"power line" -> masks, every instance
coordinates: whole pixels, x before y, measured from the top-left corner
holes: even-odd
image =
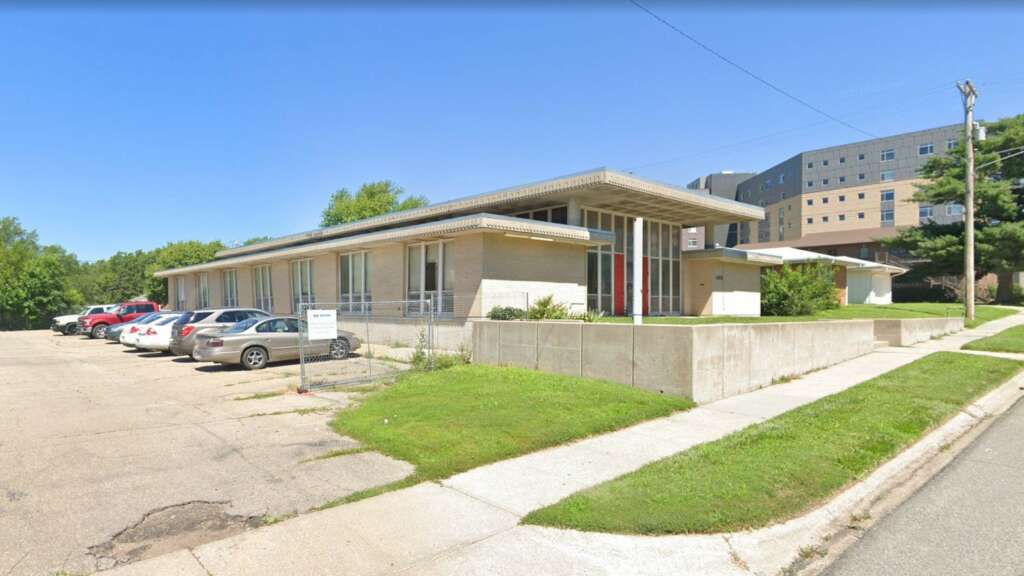
[[[827,118],[846,127],[875,139],[877,136],[853,125],[813,105],[778,86],[725,56],[679,28],[635,0],[628,1],[664,25],[719,59],[782,95]]]

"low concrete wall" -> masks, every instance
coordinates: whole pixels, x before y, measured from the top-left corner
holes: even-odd
[[[960,317],[944,318],[887,319],[874,319],[874,326],[875,340],[887,342],[891,346],[907,346],[941,336],[960,331],[964,329],[964,319]]]
[[[365,342],[393,347],[415,347],[421,334],[426,332],[428,324],[425,319],[389,317],[385,318],[371,316],[365,317],[347,316],[338,319],[338,329],[350,331]],[[443,351],[456,351],[462,348],[468,348],[472,342],[473,329],[471,321],[457,320],[435,319],[433,323],[434,348]]]
[[[704,403],[760,388],[780,379],[828,366],[870,352],[875,338],[874,323],[870,320],[798,323],[718,324],[682,326],[597,323],[575,324],[543,322],[477,321],[473,323],[473,360],[480,364],[511,365],[551,372],[605,379],[658,392],[690,397],[698,403]]]

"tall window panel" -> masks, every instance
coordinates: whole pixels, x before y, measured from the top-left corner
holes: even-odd
[[[454,260],[449,242],[429,242],[407,246],[407,299],[411,301],[407,306],[407,312],[413,314],[426,313],[433,307],[437,315],[451,315],[454,310]]]
[[[253,267],[254,291],[255,303],[256,307],[269,313],[273,311],[273,301],[271,283],[271,269],[269,265]]]
[[[198,275],[196,305],[197,308],[207,308],[210,306],[209,297],[209,290],[208,273],[204,272]]]
[[[339,311],[344,314],[365,314],[371,310],[370,306],[371,298],[369,287],[369,255],[365,252],[354,253],[341,255],[339,265],[340,275],[339,284],[340,288]]]
[[[175,310],[182,311],[186,310],[186,297],[185,276],[178,276],[175,280],[175,287],[176,295]]]
[[[223,271],[223,305],[226,307],[238,307],[237,270],[232,269]]]
[[[302,309],[302,304],[310,304],[315,302],[315,297],[313,289],[313,263],[311,259],[304,259],[291,262],[292,312],[299,313]]]

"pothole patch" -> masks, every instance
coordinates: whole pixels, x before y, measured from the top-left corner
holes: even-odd
[[[108,541],[90,547],[89,552],[96,560],[98,570],[145,559],[181,549],[190,548],[227,537],[261,525],[263,521],[262,516],[245,516],[229,514],[225,511],[230,502],[190,501],[153,510],[145,514],[139,521],[116,534]]]

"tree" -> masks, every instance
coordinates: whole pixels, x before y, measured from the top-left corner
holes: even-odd
[[[822,310],[836,308],[839,304],[838,291],[835,285],[833,268],[831,264],[817,262],[793,266],[786,264],[776,269],[764,269],[761,281],[761,313],[766,316],[796,316],[809,315]]]
[[[168,291],[166,279],[152,276],[156,271],[204,263],[213,260],[216,252],[225,247],[220,241],[205,242],[195,241],[182,241],[170,243],[153,251],[153,256],[145,271],[145,293],[149,299],[162,303],[168,303]]]
[[[81,303],[81,294],[71,286],[69,270],[77,264],[77,260],[58,246],[39,246],[36,232],[24,229],[15,217],[0,218],[0,329],[25,329],[45,327],[52,316],[65,312]]]
[[[257,236],[248,239],[242,242],[242,246],[247,246],[271,240],[271,236]]]
[[[345,187],[332,194],[328,207],[322,212],[321,228],[364,219],[383,214],[426,206],[429,202],[423,196],[409,196],[401,200],[399,199],[406,191],[388,180],[363,184],[354,196]]]
[[[1005,301],[1012,295],[1012,272],[1024,268],[1024,195],[1019,183],[1024,174],[1024,155],[1002,161],[1000,151],[1024,146],[1024,114],[986,124],[988,139],[976,143],[976,187],[975,236],[976,280],[989,273],[999,274],[999,299]],[[942,224],[928,222],[918,227],[903,230],[894,238],[884,241],[889,246],[926,260],[920,267],[928,275],[962,275],[964,254],[964,223]],[[918,186],[913,198],[915,202],[934,204],[963,203],[965,192],[965,148],[962,142],[946,155],[934,157],[921,168],[920,175],[928,181]]]

